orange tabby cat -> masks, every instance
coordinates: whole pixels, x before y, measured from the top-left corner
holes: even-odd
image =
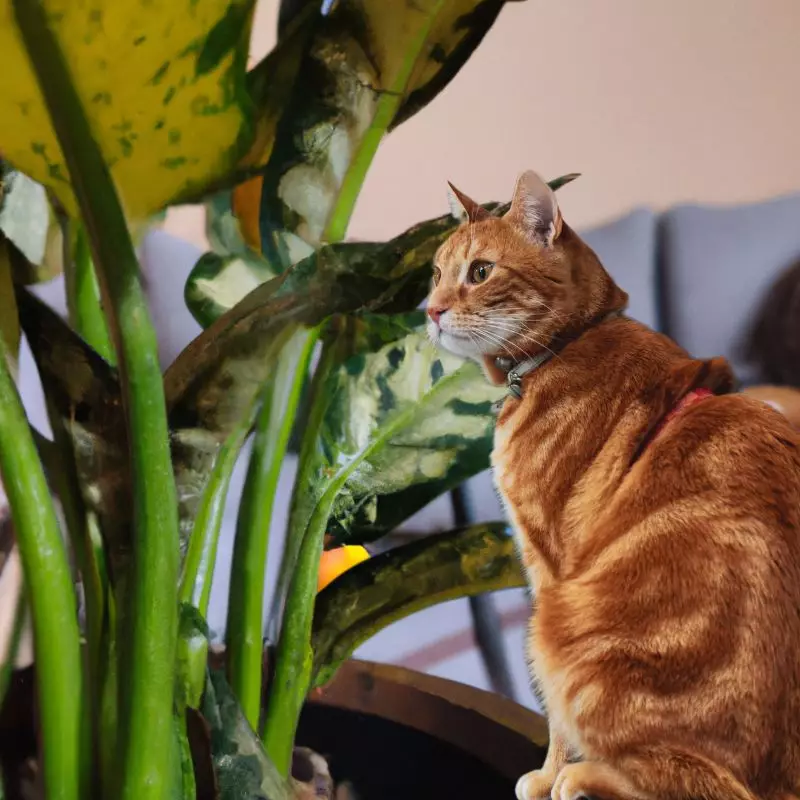
[[[498,417],[493,459],[496,481],[514,525],[536,603],[528,639],[531,669],[548,714],[551,741],[544,767],[519,779],[517,798],[633,800],[790,800],[800,777],[800,438],[781,415],[762,402],[729,392],[733,378],[724,359],[695,360],[669,339],[620,314],[628,301],[589,248],[562,220],[553,192],[533,171],[521,176],[508,214],[497,219],[455,189],[454,204],[467,220],[438,251],[428,308],[431,337],[444,348],[482,363],[489,380],[511,386]]]

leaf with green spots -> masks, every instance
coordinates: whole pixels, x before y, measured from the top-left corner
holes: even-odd
[[[207,252],[197,261],[185,286],[184,297],[187,306],[198,323],[205,328],[231,309],[249,293],[275,276],[270,270],[265,260],[256,254],[243,253],[236,255],[222,256],[214,252]]]
[[[126,0],[97,0],[90,5],[62,0],[42,0],[51,26],[59,42],[95,134],[131,219],[141,220],[170,203],[197,196],[225,177],[250,147],[252,136],[250,124],[252,109],[246,87],[245,67],[254,0],[186,0],[156,4]],[[77,210],[64,157],[50,121],[15,22],[12,0],[0,0],[0,50],[5,68],[0,83],[0,153],[18,169],[51,189],[71,216]]]
[[[439,603],[484,592],[524,586],[525,582],[516,556],[514,543],[507,526],[502,523],[490,523],[429,537],[397,548],[362,562],[340,576],[317,596],[312,633],[313,665],[313,686],[321,686],[328,682],[342,663],[363,643],[388,625],[411,614]]]
[[[367,329],[360,336],[353,353],[331,377],[325,393],[329,400],[321,433],[320,450],[325,456],[319,467],[317,481],[308,494],[319,497],[336,489],[328,531],[336,543],[361,543],[379,538],[437,496],[488,467],[495,419],[492,406],[504,392],[488,383],[475,363],[466,362],[434,348],[425,334],[421,312],[404,316],[363,318],[361,325]]]
[[[482,0],[482,2],[450,2],[461,11],[459,17],[452,13],[441,13],[430,34],[426,57],[418,60],[403,101],[388,130],[392,130],[422,109],[448,85],[481,43],[505,4],[505,0]]]
[[[352,296],[356,307],[380,310],[408,311],[418,306],[428,292],[432,259],[440,245],[452,234],[458,223],[448,214],[419,223],[386,243],[357,242],[326,245],[294,265],[279,282],[253,293],[253,298],[271,296],[279,284],[282,296],[295,293],[299,298],[306,289],[319,293],[321,299],[328,293],[328,314],[353,310],[353,303],[343,303],[343,293]],[[243,301],[258,285],[268,282],[277,272],[272,265],[243,243],[232,216],[224,216],[225,200],[220,198],[216,211],[218,222],[210,238],[216,249],[231,254],[228,258],[210,252],[201,258],[187,279],[184,296],[188,307],[199,323],[205,327]],[[575,179],[578,174],[570,174],[551,181],[550,186],[555,190]],[[508,204],[488,203],[484,207],[499,215],[508,210]]]
[[[303,255],[301,247],[316,248],[320,243],[342,240],[364,178],[381,139],[403,108],[406,118],[427,103],[455,74],[496,18],[504,0],[419,0],[388,3],[383,0],[342,0],[317,22],[307,41],[307,46],[291,96],[281,109],[282,115],[263,175],[260,215],[261,249],[270,262],[285,268]]]
[[[201,711],[206,724],[210,751],[217,782],[220,800],[252,800],[257,797],[266,800],[288,800],[293,796],[290,788],[281,777],[265,752],[258,737],[250,727],[240,708],[235,696],[225,679],[222,671],[209,670]]]

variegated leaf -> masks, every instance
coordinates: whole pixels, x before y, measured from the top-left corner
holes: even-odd
[[[488,467],[494,426],[493,405],[504,392],[488,383],[478,367],[434,348],[425,334],[419,313],[404,317],[368,318],[363,321],[371,335],[363,335],[359,348],[332,377],[325,394],[330,398],[321,435],[323,452],[330,454],[321,471],[321,488],[338,481],[338,490],[328,531],[333,542],[351,544],[374,540],[398,525],[437,496]],[[406,324],[404,335],[396,336],[402,319]]]
[[[390,4],[381,0],[341,0],[313,27],[291,97],[285,107],[263,175],[260,211],[261,249],[270,262],[285,268],[302,256],[302,248],[342,239],[364,177],[381,139],[405,104],[406,117],[430,100],[455,74],[496,18],[504,0],[404,0]]]
[[[484,592],[523,586],[524,580],[510,532],[504,523],[492,523],[432,536],[397,548],[358,564],[339,577],[317,596],[312,633],[313,667],[313,686],[323,686],[359,645],[393,622],[435,604]]]
[[[386,243],[352,242],[324,246],[294,265],[281,282],[281,292],[302,294],[305,288],[327,292],[335,285],[338,289],[330,292],[328,313],[348,311],[341,303],[340,290],[358,294],[360,305],[373,310],[391,310],[407,311],[419,305],[428,291],[431,261],[437,249],[459,224],[448,214],[419,223]],[[210,234],[211,241],[221,253],[232,253],[229,257],[209,253],[200,259],[187,280],[185,295],[187,305],[199,323],[205,327],[239,303],[261,283],[267,282],[276,272],[275,268],[241,241],[232,215],[225,212],[223,198],[214,212],[218,223]],[[555,190],[575,179],[578,174],[569,174],[551,181],[550,186]],[[508,209],[508,204],[488,203],[484,207],[500,215]],[[276,289],[262,289],[258,296],[270,296]]]
[[[245,65],[254,0],[180,0],[176,2],[135,0],[92,0],[91,4],[56,0],[43,0],[47,17],[73,73],[72,77],[130,217],[140,221],[168,204],[197,195],[230,172],[251,143],[249,96],[245,87]],[[53,190],[69,213],[76,211],[67,167],[15,22],[12,0],[0,0],[0,46],[4,67],[0,80],[0,152],[17,168]]]
[[[205,721],[206,757],[210,756],[216,778],[219,800],[250,800],[257,797],[266,800],[290,800],[294,795],[286,781],[282,778],[264,750],[258,736],[251,728],[242,712],[236,697],[226,681],[223,671],[209,670],[201,710]],[[193,746],[193,752],[198,753],[200,748]],[[193,725],[198,734],[202,731]],[[203,787],[207,792],[213,787]]]

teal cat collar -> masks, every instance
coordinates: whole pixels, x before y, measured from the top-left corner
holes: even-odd
[[[507,377],[506,381],[510,394],[519,399],[522,397],[522,378],[529,373],[537,369],[549,360],[556,354],[549,350],[542,352],[531,358],[515,364],[510,359],[503,357],[498,357],[495,361],[496,365],[502,370],[507,372]]]
[[[549,361],[556,353],[552,350],[547,350],[520,362],[516,362],[509,357],[499,356],[495,358],[495,365],[507,375],[506,380],[509,393],[492,407],[496,414],[501,409],[506,398],[511,395],[517,399],[522,399],[522,378],[537,369]],[[622,316],[622,311],[613,311],[600,319],[595,325],[599,325],[607,321]],[[574,338],[578,338],[593,326],[590,326]]]

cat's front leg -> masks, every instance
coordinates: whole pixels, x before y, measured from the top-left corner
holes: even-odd
[[[542,768],[523,775],[516,784],[516,794],[517,800],[550,800],[552,790],[557,777],[568,761],[568,747],[565,739],[551,727],[547,754]]]

